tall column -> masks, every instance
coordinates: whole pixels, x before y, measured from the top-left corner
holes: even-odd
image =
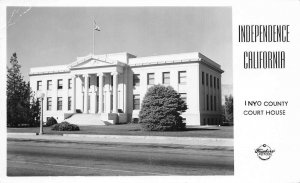
[[[113,113],[118,113],[118,72],[111,73],[113,74]]]
[[[99,77],[98,86],[99,86],[98,88],[99,94],[98,109],[98,113],[100,113],[98,114],[103,113],[103,73],[100,73],[96,75]]]
[[[89,84],[88,85],[89,78],[88,80],[89,75],[87,74],[84,75],[85,82],[85,86],[84,101],[84,113],[86,113],[87,115],[88,111],[88,98]]]
[[[73,93],[72,98],[73,99],[72,104],[73,107],[72,108],[74,113],[76,113],[76,76],[75,74],[72,78],[72,89]]]

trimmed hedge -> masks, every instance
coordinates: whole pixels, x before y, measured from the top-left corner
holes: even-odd
[[[185,101],[181,98],[179,93],[178,93],[170,86],[167,87],[162,85],[155,85],[150,87],[147,92],[143,100],[141,109],[139,115],[139,122],[143,130],[150,131],[177,131],[185,129],[185,123],[183,123],[183,119],[181,115],[187,108]]]
[[[57,124],[57,120],[54,118],[52,117],[48,119],[46,123],[46,126],[51,126],[55,124]]]
[[[52,125],[52,130],[59,131],[78,131],[80,130],[78,126],[74,124],[71,124],[67,122],[63,122],[56,124],[53,126]]]

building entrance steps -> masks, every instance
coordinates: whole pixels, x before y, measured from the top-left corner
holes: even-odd
[[[107,116],[107,113],[99,114],[87,114],[78,113],[74,114],[70,117],[64,120],[65,121],[70,122],[68,123],[75,124],[80,126],[93,125],[109,125],[114,124],[114,121],[109,119]]]

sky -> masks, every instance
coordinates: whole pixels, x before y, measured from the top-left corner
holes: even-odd
[[[22,67],[21,71],[27,81],[30,67],[36,67],[67,64],[75,61],[77,57],[85,56],[92,53],[93,41],[93,20],[95,20],[101,31],[95,33],[95,54],[103,54],[123,52],[127,52],[139,57],[145,56],[163,55],[190,52],[200,52],[221,65],[221,68],[225,71],[222,76],[222,83],[232,85],[232,13],[230,7],[31,7],[7,7],[7,62],[8,66],[11,55],[16,51],[18,60]]]

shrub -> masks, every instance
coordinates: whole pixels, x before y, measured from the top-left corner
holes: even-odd
[[[57,120],[54,118],[52,117],[48,119],[46,123],[46,126],[51,126],[55,124],[57,124]]]
[[[71,124],[67,122],[62,122],[57,124],[56,124],[52,126],[52,130],[59,131],[78,131],[80,130],[78,126],[74,124]]]
[[[181,130],[185,130],[185,124],[182,120],[181,113],[186,111],[187,107],[186,103],[181,99],[180,94],[176,92],[171,86],[166,87],[161,85],[156,85],[149,88],[143,100],[141,109],[139,115],[139,122],[143,130],[150,131],[162,131]]]
[[[139,123],[139,118],[132,118],[131,121],[131,123]]]

